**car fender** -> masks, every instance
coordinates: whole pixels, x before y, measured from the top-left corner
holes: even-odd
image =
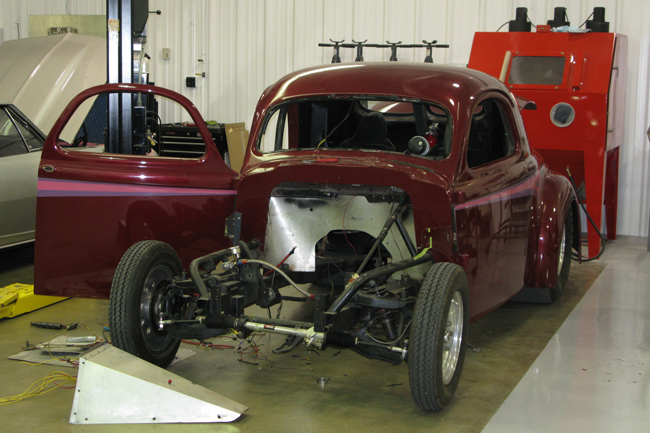
[[[538,192],[533,200],[528,245],[526,269],[524,283],[525,287],[540,288],[554,287],[557,283],[557,268],[561,230],[570,207],[573,207],[573,237],[572,242],[573,248],[580,252],[580,223],[576,195],[568,179],[560,174],[548,170],[546,166],[542,165]]]

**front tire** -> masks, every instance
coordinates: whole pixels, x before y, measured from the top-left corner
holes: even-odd
[[[167,367],[174,358],[180,345],[180,340],[157,328],[158,316],[161,305],[161,294],[165,292],[171,280],[182,272],[182,264],[177,254],[171,246],[162,242],[149,240],[136,243],[125,253],[117,267],[113,281],[109,301],[109,323],[112,340],[114,346],[163,368]]]
[[[416,301],[411,330],[408,356],[410,385],[413,398],[417,405],[428,411],[441,411],[450,403],[458,386],[464,362],[469,321],[469,293],[467,280],[464,271],[460,266],[450,263],[436,263],[431,267],[422,284]]]

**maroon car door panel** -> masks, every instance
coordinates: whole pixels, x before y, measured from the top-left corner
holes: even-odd
[[[526,254],[531,203],[538,181],[529,159],[521,151],[515,129],[510,123],[507,111],[509,105],[502,100],[489,98],[477,104],[472,118],[468,137],[466,169],[455,186],[459,199],[454,208],[457,224],[459,252],[465,259],[472,300],[472,316],[485,314],[513,297],[522,287],[526,261]]]
[[[236,192],[233,188],[234,172],[225,164],[195,107],[185,98],[170,91],[149,86],[144,87],[130,86],[161,99],[161,111],[166,111],[162,101],[175,100],[188,112],[180,118],[191,120],[204,144],[203,156],[182,158],[151,152],[140,156],[104,153],[96,130],[84,132],[92,137],[84,148],[67,147],[65,143],[73,141],[63,136],[66,123],[82,100],[98,92],[115,91],[115,87],[106,85],[83,93],[72,101],[49,135],[44,148],[39,170],[35,262],[35,287],[38,294],[107,298],[115,268],[126,250],[135,242],[151,239],[167,242],[178,252],[186,267],[194,257],[229,246],[224,234],[224,221],[234,208]],[[159,125],[155,125],[151,138],[154,145],[162,145]],[[177,110],[166,110],[178,118]]]

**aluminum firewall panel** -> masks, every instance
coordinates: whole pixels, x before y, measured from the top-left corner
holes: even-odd
[[[291,271],[304,272],[315,272],[315,248],[317,242],[333,230],[361,231],[375,237],[379,234],[396,204],[383,202],[369,202],[366,197],[357,195],[332,194],[331,197],[321,198],[271,197],[265,239],[265,258],[272,263],[278,263],[296,246],[295,253],[288,258],[286,263]],[[407,247],[396,226],[394,224],[383,243],[395,262],[410,257]],[[411,209],[407,207],[401,218],[410,237],[414,239],[414,226]]]

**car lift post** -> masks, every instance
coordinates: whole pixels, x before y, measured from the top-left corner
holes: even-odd
[[[143,35],[144,29],[148,16],[148,0],[107,0],[107,71],[108,83],[133,83],[133,48],[134,36],[138,37]],[[111,153],[128,154],[133,154],[133,101],[130,93],[108,94],[107,152]]]
[[[107,0],[107,71],[108,83],[132,83],[132,74],[133,66],[132,51],[131,12],[131,0]],[[107,144],[109,153],[119,153],[132,154],[132,103],[130,94],[125,93],[121,95],[115,94],[108,94],[108,113]]]

